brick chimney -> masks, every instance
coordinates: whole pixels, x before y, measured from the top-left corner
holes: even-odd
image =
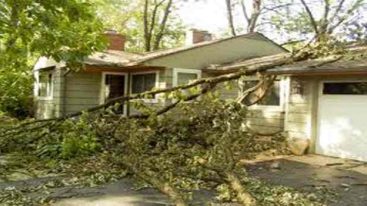
[[[114,50],[123,51],[125,50],[125,46],[126,38],[124,35],[118,33],[117,31],[113,30],[107,30],[104,34],[108,41],[108,45],[107,49],[110,50]]]
[[[211,41],[213,38],[212,34],[207,31],[195,29],[191,29],[186,32],[186,45],[190,45],[206,41]]]

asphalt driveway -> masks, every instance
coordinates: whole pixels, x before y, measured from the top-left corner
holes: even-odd
[[[294,188],[303,191],[313,191],[317,188],[322,187],[337,194],[328,205],[337,206],[363,206],[367,205],[367,163],[315,155],[308,155],[304,156],[286,156],[260,160],[244,162],[250,175],[258,178],[275,185],[282,185]],[[57,188],[52,194],[52,198],[60,200],[53,205],[60,206],[78,206],[80,205],[91,206],[104,205],[102,206],[133,205],[145,206],[162,205],[170,205],[168,198],[154,189],[135,190],[135,185],[133,180],[129,179],[123,179],[117,182],[94,188],[75,188],[71,187],[61,188]],[[32,185],[37,185],[48,181],[52,178],[40,178],[0,183],[0,189],[11,186],[15,186],[19,188]],[[198,191],[194,193],[194,201],[195,205],[201,205],[213,197],[214,193],[206,191]]]
[[[272,184],[289,186],[304,191],[311,191],[318,187],[324,187],[337,193],[336,198],[328,205],[339,206],[363,206],[367,205],[367,163],[355,161],[315,155],[308,155],[304,156],[290,156],[277,159],[256,162],[248,164],[247,168],[250,174]]]

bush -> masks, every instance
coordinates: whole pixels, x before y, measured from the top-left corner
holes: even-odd
[[[42,138],[38,143],[38,147],[37,152],[38,156],[46,158],[56,158],[69,159],[93,154],[97,152],[102,148],[98,140],[97,134],[95,128],[92,123],[88,121],[89,115],[84,113],[80,118],[76,119],[69,119],[65,121],[51,134],[47,131],[46,138]]]
[[[33,113],[33,101],[32,97],[33,89],[32,91],[33,83],[32,72],[11,71],[4,72],[0,77],[0,111],[5,112],[7,115],[18,118],[23,119],[32,115]]]

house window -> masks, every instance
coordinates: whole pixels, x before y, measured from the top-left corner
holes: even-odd
[[[268,90],[264,97],[257,103],[257,105],[262,106],[280,106],[281,104],[281,96],[280,82],[279,80],[275,80],[272,85]],[[243,88],[243,91],[245,91],[255,86],[260,82],[258,81],[252,80],[250,81],[246,81],[246,82]],[[246,104],[246,98],[244,103],[243,101],[244,104]]]
[[[52,96],[52,90],[53,86],[52,77],[52,71],[39,71],[38,76],[38,97],[45,98],[51,98]]]
[[[131,90],[133,94],[140,93],[152,90],[156,85],[157,79],[157,73],[153,72],[155,73],[151,73],[133,74],[132,77],[132,85]]]
[[[194,80],[198,79],[198,74],[192,73],[178,73],[177,76],[177,83],[178,85],[182,85],[192,82]]]
[[[332,95],[367,95],[367,82],[341,82],[337,83],[333,82],[335,83],[324,83],[323,92],[323,94]]]
[[[201,70],[189,69],[174,69],[173,76],[173,86],[185,85],[197,79],[201,78]]]

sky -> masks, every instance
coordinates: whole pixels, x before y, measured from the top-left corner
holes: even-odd
[[[193,0],[186,0],[189,2],[184,4],[180,7],[179,11],[179,15],[180,15],[184,23],[190,28],[194,28],[206,30],[214,34],[223,33],[223,30],[227,29],[227,18],[225,0],[201,0],[197,1]]]

